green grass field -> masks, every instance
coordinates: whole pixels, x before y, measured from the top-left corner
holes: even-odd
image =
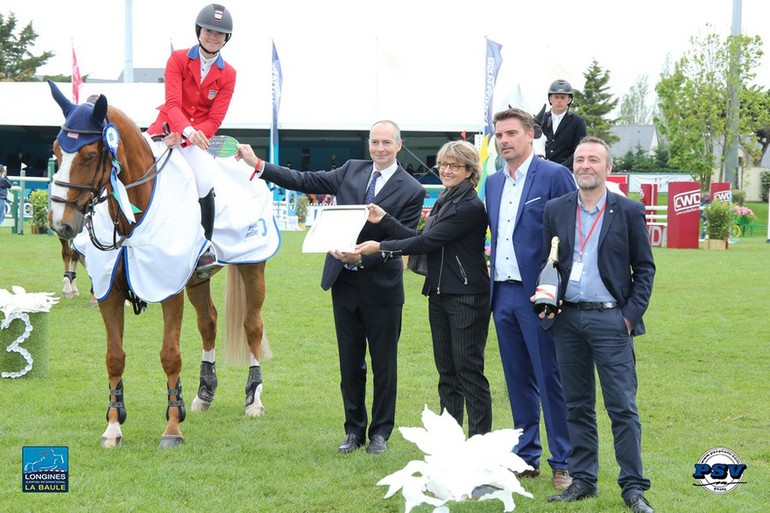
[[[243,416],[243,391],[247,370],[220,363],[217,399],[210,412],[189,415],[182,427],[187,443],[176,451],[156,448],[165,425],[165,376],[159,363],[161,308],[153,304],[138,318],[127,309],[125,395],[129,418],[123,426],[124,447],[106,451],[99,446],[107,403],[104,330],[98,309],[89,305],[87,274],[79,271],[80,298],[60,301],[49,316],[49,366],[47,379],[0,379],[0,512],[132,511],[137,512],[199,511],[320,512],[402,512],[404,507],[401,495],[384,501],[385,488],[374,483],[423,454],[395,430],[385,455],[338,455],[335,449],[344,436],[338,365],[329,294],[318,287],[323,256],[300,253],[303,232],[288,232],[278,255],[268,262],[265,324],[275,358],[263,363],[265,417],[254,419]],[[647,496],[658,512],[766,512],[770,503],[770,401],[768,372],[770,324],[764,310],[770,303],[770,246],[761,232],[722,251],[655,249],[658,272],[646,322],[648,334],[636,340],[645,469],[653,485]],[[427,315],[427,300],[419,294],[422,278],[408,272],[405,279],[407,295],[399,354],[398,426],[419,426],[424,404],[437,411],[438,402]],[[58,241],[52,236],[11,235],[8,228],[0,230],[0,289],[19,284],[32,292],[60,292],[62,271]],[[518,512],[628,512],[620,498],[608,419],[600,404],[600,497],[567,505],[546,503],[552,491],[548,477],[524,481],[536,498],[515,497]],[[68,494],[21,493],[21,451],[27,445],[66,445],[70,456],[70,490]],[[748,467],[743,477],[748,482],[727,495],[715,495],[693,485],[694,466],[703,452],[720,445],[734,450]],[[487,374],[492,388],[495,429],[511,427],[512,421],[493,327],[487,347]],[[200,347],[192,309],[188,302],[183,330],[184,396],[189,405],[197,388]],[[452,504],[452,512],[501,512],[501,502]],[[214,277],[215,302],[222,311],[224,274]]]

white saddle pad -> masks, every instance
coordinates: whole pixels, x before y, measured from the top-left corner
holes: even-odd
[[[142,219],[118,250],[102,251],[94,246],[85,230],[78,235],[73,242],[75,249],[85,256],[86,266],[97,299],[102,300],[109,294],[119,258],[123,259],[130,288],[136,296],[147,302],[160,302],[182,290],[194,272],[198,258],[208,245],[200,221],[200,209],[193,174],[186,161],[178,152],[172,152],[170,159],[156,179],[151,199]],[[245,163],[230,159],[217,159],[221,171],[215,182],[217,216],[213,237],[213,244],[221,263],[254,263],[266,260],[274,255],[280,247],[280,234],[272,214],[272,195],[263,180],[248,181],[252,171]],[[111,244],[113,239],[113,226],[105,201],[94,210],[93,221],[97,239],[104,244]],[[162,142],[154,143],[144,134],[158,159],[166,147]]]

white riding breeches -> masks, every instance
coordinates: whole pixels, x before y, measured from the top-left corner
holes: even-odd
[[[204,150],[193,144],[183,148],[177,148],[192,169],[195,180],[199,199],[206,196],[214,185],[214,179],[217,164],[214,158]]]

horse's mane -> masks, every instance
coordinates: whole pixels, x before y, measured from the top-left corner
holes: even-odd
[[[122,179],[127,184],[131,178],[135,179],[142,176],[153,164],[154,158],[150,148],[136,123],[119,108],[108,105],[108,120],[117,127],[120,137],[120,143],[118,153],[118,157],[126,174]]]

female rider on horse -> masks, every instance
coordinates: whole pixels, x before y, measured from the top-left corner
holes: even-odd
[[[201,222],[207,239],[211,241],[215,216],[215,196],[212,178],[215,161],[206,152],[209,142],[219,128],[228,110],[236,82],[236,71],[220,56],[220,51],[232,35],[232,18],[230,13],[223,5],[211,4],[202,9],[196,19],[195,30],[199,44],[189,49],[172,52],[165,69],[165,104],[158,107],[159,115],[147,131],[150,135],[163,134],[166,123],[171,132],[164,140],[168,147],[181,146],[181,153],[192,168],[196,182],[201,210]],[[216,256],[210,245],[197,264],[198,277],[202,279],[208,278],[216,265]]]

